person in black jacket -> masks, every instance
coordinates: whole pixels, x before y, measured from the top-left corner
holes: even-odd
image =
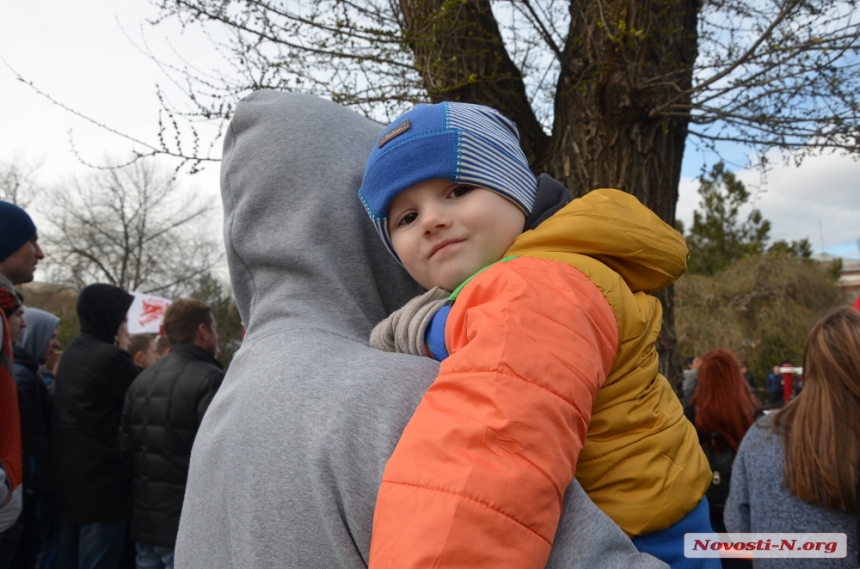
[[[172,344],[170,352],[139,375],[126,394],[121,423],[120,443],[125,459],[133,465],[133,509],[130,534],[136,543],[138,567],[172,567],[174,550],[187,479],[192,445],[205,412],[221,384],[224,374],[221,364],[215,358],[218,351],[217,326],[209,306],[202,301],[191,299],[178,299],[166,310],[164,322],[165,332]]]
[[[50,396],[40,371],[41,366],[60,346],[55,333],[61,320],[51,313],[27,306],[25,312],[26,326],[14,347],[14,369],[20,412],[23,459],[23,474],[24,498],[23,511],[19,520],[25,527],[11,567],[29,567],[42,566],[38,560],[46,556],[50,547],[49,540],[53,518],[50,491],[50,459],[49,444],[50,422]]]
[[[115,344],[115,338],[126,325],[126,315],[134,297],[120,288],[105,284],[92,284],[80,291],[76,309],[80,320],[80,334],[70,342],[62,356],[57,374],[52,417],[51,448],[55,496],[60,520],[58,531],[58,569],[115,569],[120,559],[126,523],[131,511],[131,471],[120,459],[118,432],[125,393],[138,373],[129,354]]]

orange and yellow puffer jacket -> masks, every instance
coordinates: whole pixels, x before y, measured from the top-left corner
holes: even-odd
[[[370,560],[370,568],[465,567],[545,567],[560,516],[563,495],[575,475],[592,500],[631,537],[664,529],[679,521],[701,501],[712,476],[696,435],[668,381],[658,373],[657,341],[663,312],[653,293],[669,285],[685,271],[688,250],[682,237],[629,194],[605,188],[575,200],[535,228],[520,235],[506,254],[516,257],[491,266],[462,286],[447,318],[444,340],[450,356],[442,362],[437,379],[425,394],[386,467],[377,501]]]

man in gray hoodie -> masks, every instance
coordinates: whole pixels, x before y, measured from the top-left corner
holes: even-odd
[[[201,425],[193,448],[176,549],[176,568],[365,568],[368,561],[374,505],[385,464],[422,395],[436,376],[438,364],[430,359],[376,351],[367,345],[372,327],[420,290],[384,249],[357,198],[364,162],[382,127],[340,106],[312,96],[264,91],[253,94],[239,104],[225,139],[221,176],[225,239],[233,288],[247,335]],[[665,567],[659,561],[638,553],[618,527],[601,513],[575,481],[565,494],[565,507],[548,567]]]

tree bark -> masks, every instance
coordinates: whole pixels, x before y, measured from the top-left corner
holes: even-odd
[[[575,196],[603,187],[617,188],[631,193],[667,223],[674,227],[680,177],[689,116],[652,116],[651,110],[692,85],[692,66],[697,54],[697,16],[700,6],[699,0],[611,0],[607,2],[576,2],[571,2],[571,24],[557,88],[554,129],[546,169],[565,183]],[[657,345],[660,356],[660,370],[678,390],[682,379],[675,332],[673,286],[657,294],[664,308],[663,325]]]
[[[576,198],[601,187],[617,188],[632,194],[673,227],[689,114],[661,115],[651,111],[692,85],[692,66],[697,54],[697,18],[701,0],[598,0],[594,2],[570,1],[571,24],[560,62],[552,135],[545,135],[527,99],[522,77],[506,51],[488,0],[400,0],[407,40],[431,99],[468,101],[494,107],[517,122],[526,154],[535,173],[546,172],[563,182]],[[681,378],[674,327],[674,301],[671,287],[658,295],[664,307],[663,329],[658,344],[662,372],[677,387]]]
[[[497,23],[488,0],[400,0],[406,42],[414,55],[416,67],[421,74],[426,91],[433,102],[458,101],[490,106],[514,121],[518,126],[524,151],[531,164],[542,162],[548,151],[549,136],[544,132],[528,100],[521,73],[508,54]]]

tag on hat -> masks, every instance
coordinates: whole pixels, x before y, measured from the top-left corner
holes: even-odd
[[[377,147],[382,148],[386,144],[398,136],[409,130],[411,128],[411,124],[409,118],[402,123],[387,133],[381,138]]]

